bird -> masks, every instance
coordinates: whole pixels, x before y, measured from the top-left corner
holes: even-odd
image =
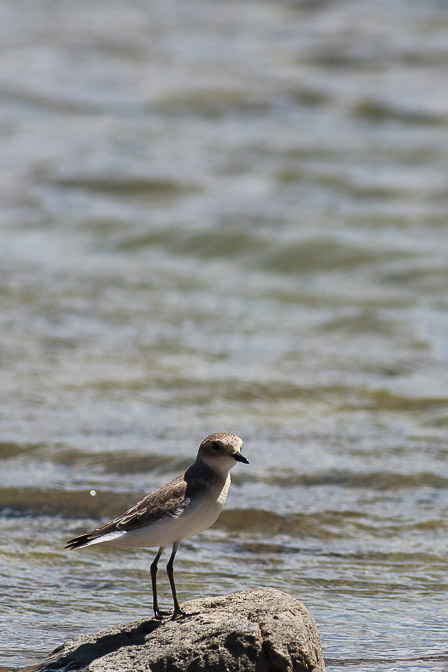
[[[154,617],[159,620],[170,614],[173,619],[191,615],[181,608],[178,600],[174,578],[174,560],[181,542],[207,529],[216,521],[225,503],[231,481],[230,470],[238,463],[250,464],[241,451],[244,442],[235,434],[219,432],[208,435],[200,444],[195,462],[181,474],[165,485],[147,495],[124,513],[111,521],[93,530],[69,540],[65,547],[72,550],[103,543],[129,548],[136,547],[159,547],[150,568]],[[171,590],[174,608],[173,613],[159,610],[156,579],[159,559],[167,546],[172,546],[172,551],[166,567]]]

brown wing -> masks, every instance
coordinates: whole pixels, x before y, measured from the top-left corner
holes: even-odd
[[[186,494],[187,485],[183,473],[168,484],[149,494],[123,514],[106,524],[67,542],[66,548],[74,549],[87,545],[93,540],[115,531],[127,531],[151,524],[155,521],[179,515],[190,501]]]
[[[108,525],[114,525],[117,530],[126,531],[138,528],[150,524],[155,521],[168,517],[178,516],[189,502],[189,498],[186,497],[186,483],[183,476],[179,476],[173,481],[154,492],[146,496],[139,502],[124,514],[118,517]]]

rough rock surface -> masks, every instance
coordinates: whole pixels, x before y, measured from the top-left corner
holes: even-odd
[[[182,619],[158,621],[154,619],[138,621],[70,640],[55,650],[43,664],[34,669],[44,672],[54,672],[74,670],[94,672],[295,672],[321,672],[325,670],[319,638],[315,624],[308,610],[293,597],[272,588],[259,588],[229,595],[190,601],[182,607],[191,612],[199,612]]]

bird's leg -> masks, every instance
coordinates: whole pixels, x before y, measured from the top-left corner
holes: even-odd
[[[169,615],[169,612],[163,612],[159,610],[158,603],[157,590],[156,581],[156,577],[158,569],[158,562],[163,551],[165,547],[160,547],[150,567],[150,571],[152,587],[153,601],[153,605],[154,615],[156,619],[161,620],[165,615]]]
[[[173,619],[177,616],[185,616],[186,614],[180,607],[177,596],[175,584],[174,579],[174,572],[173,568],[175,556],[177,552],[179,544],[177,541],[173,545],[172,552],[166,567],[166,569],[170,584],[173,600],[174,606]]]
[[[167,574],[169,579],[174,605],[173,620],[177,617],[183,617],[193,615],[192,613],[182,610],[180,606],[178,601],[174,579],[174,569],[173,571],[174,560],[179,546],[179,542],[174,542],[172,552],[166,567]]]

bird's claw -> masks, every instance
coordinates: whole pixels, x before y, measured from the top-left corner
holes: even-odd
[[[180,619],[183,618],[196,615],[200,613],[198,612],[189,612],[179,608],[180,609],[174,610],[172,617],[172,620]]]
[[[171,616],[172,611],[160,610],[156,610],[155,609],[154,614],[155,619],[159,620],[163,620],[164,616],[165,617]]]

